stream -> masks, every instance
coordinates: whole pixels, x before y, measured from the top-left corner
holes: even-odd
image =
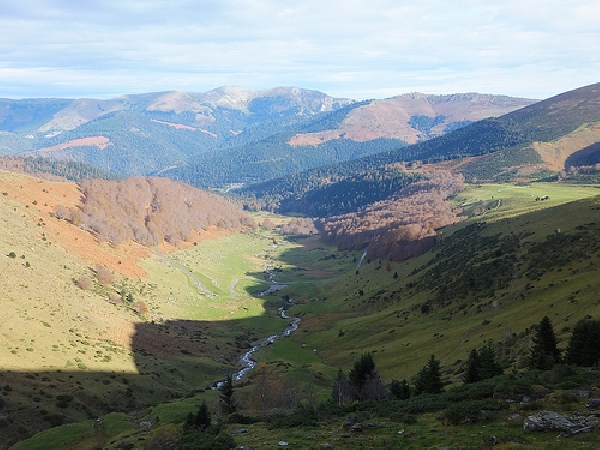
[[[298,329],[301,319],[297,317],[291,318],[286,312],[284,307],[278,308],[279,314],[282,319],[289,320],[289,324],[281,333],[275,334],[263,339],[254,345],[240,357],[242,368],[232,375],[232,380],[237,381],[241,380],[246,373],[255,367],[257,363],[252,358],[253,353],[273,343],[278,339],[289,336]],[[194,274],[178,263],[168,258],[155,247],[154,248],[155,253],[165,261],[184,273],[196,282],[198,288],[202,290],[209,296],[216,295],[208,289]],[[276,274],[269,270],[269,265],[267,264],[264,271],[269,277],[269,281],[270,285],[268,289],[259,293],[258,296],[262,297],[285,288],[288,284],[280,284],[275,279]],[[240,278],[236,278],[229,288],[234,297],[238,295],[236,294],[235,287]],[[213,389],[217,389],[223,385],[224,381],[214,382]],[[291,306],[294,303],[289,300]]]
[[[237,381],[241,380],[245,374],[256,366],[257,362],[252,358],[254,353],[281,338],[289,336],[298,329],[301,319],[297,317],[290,317],[287,313],[284,307],[280,307],[278,311],[281,318],[289,321],[288,325],[282,332],[275,334],[263,339],[254,345],[240,357],[242,368],[232,375],[232,380]],[[287,286],[286,284],[280,284],[275,281],[275,274],[265,268],[265,272],[269,275],[271,285],[268,289],[259,293],[258,296],[262,297],[273,292],[280,290]],[[214,389],[217,389],[223,385],[224,381],[215,382]],[[291,305],[294,303],[290,301],[289,304]]]

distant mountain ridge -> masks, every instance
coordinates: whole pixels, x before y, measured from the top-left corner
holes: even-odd
[[[485,117],[494,116],[519,108],[534,101],[486,94],[454,94],[446,96],[407,94],[389,99],[358,102],[351,99],[335,98],[321,92],[295,87],[279,87],[263,90],[253,90],[237,86],[224,86],[204,93],[176,91],[125,95],[110,99],[0,99],[0,155],[41,156],[87,163],[123,176],[161,174],[206,187],[222,186],[229,183],[261,181],[330,163],[353,159],[437,136]],[[286,161],[286,167],[279,167],[277,161]],[[251,168],[257,175],[249,174]]]
[[[257,201],[264,207],[283,213],[290,212],[313,214],[306,202],[315,191],[325,189],[331,193],[343,188],[343,182],[381,173],[378,177],[381,187],[372,189],[380,196],[365,199],[364,206],[370,202],[383,200],[391,194],[386,188],[394,174],[389,168],[428,163],[436,168],[463,174],[468,182],[493,181],[500,182],[537,179],[550,175],[570,164],[579,161],[590,167],[600,163],[600,83],[563,93],[499,117],[481,120],[447,134],[411,145],[317,168],[256,184],[237,190],[240,194]],[[344,212],[349,212],[355,207],[346,203]]]
[[[536,100],[487,94],[467,93],[444,95],[432,95],[420,93],[409,93],[387,99],[375,100],[351,111],[338,128],[316,133],[294,135],[290,143],[294,145],[316,144],[343,136],[348,139],[362,141],[380,138],[390,138],[399,139],[411,144],[444,134],[465,125],[493,116],[499,116],[534,103]]]

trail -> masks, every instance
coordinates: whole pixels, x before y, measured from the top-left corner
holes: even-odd
[[[235,288],[238,282],[240,281],[241,277],[239,277],[235,279],[229,287],[229,289],[231,293],[234,297],[237,297],[238,295],[236,291],[235,292]]]
[[[209,296],[215,296],[215,294],[211,291],[202,283],[200,279],[195,276],[194,274],[178,263],[170,259],[165,255],[158,250],[157,247],[153,247],[154,252],[164,260],[171,265],[184,273],[194,281],[199,289],[205,292]]]

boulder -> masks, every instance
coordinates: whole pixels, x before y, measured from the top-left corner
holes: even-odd
[[[362,424],[357,422],[350,428],[351,431],[357,433],[361,433],[363,432],[363,428]]]
[[[354,416],[349,416],[345,421],[343,424],[343,428],[347,430],[351,428],[352,428],[353,425],[357,423],[357,418]]]
[[[578,426],[564,416],[552,411],[541,411],[529,416],[524,420],[523,429],[529,431],[565,431],[569,432]]]
[[[597,427],[600,421],[593,414],[589,415],[582,414],[568,417],[564,416],[552,411],[541,411],[533,415],[528,416],[523,423],[523,429],[530,431],[561,431],[562,436],[569,436],[583,432],[588,432]]]

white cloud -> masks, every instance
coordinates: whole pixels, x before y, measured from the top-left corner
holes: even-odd
[[[290,4],[274,0],[87,0],[5,0],[0,6],[0,97],[45,96],[108,96],[124,93],[172,90],[205,91],[224,84],[236,84],[260,89],[280,85],[295,85],[355,98],[388,96],[414,90],[436,93],[479,91],[541,98],[600,80],[600,0],[580,0],[573,2],[542,0],[468,1],[423,0],[417,3],[399,0],[300,0]]]

